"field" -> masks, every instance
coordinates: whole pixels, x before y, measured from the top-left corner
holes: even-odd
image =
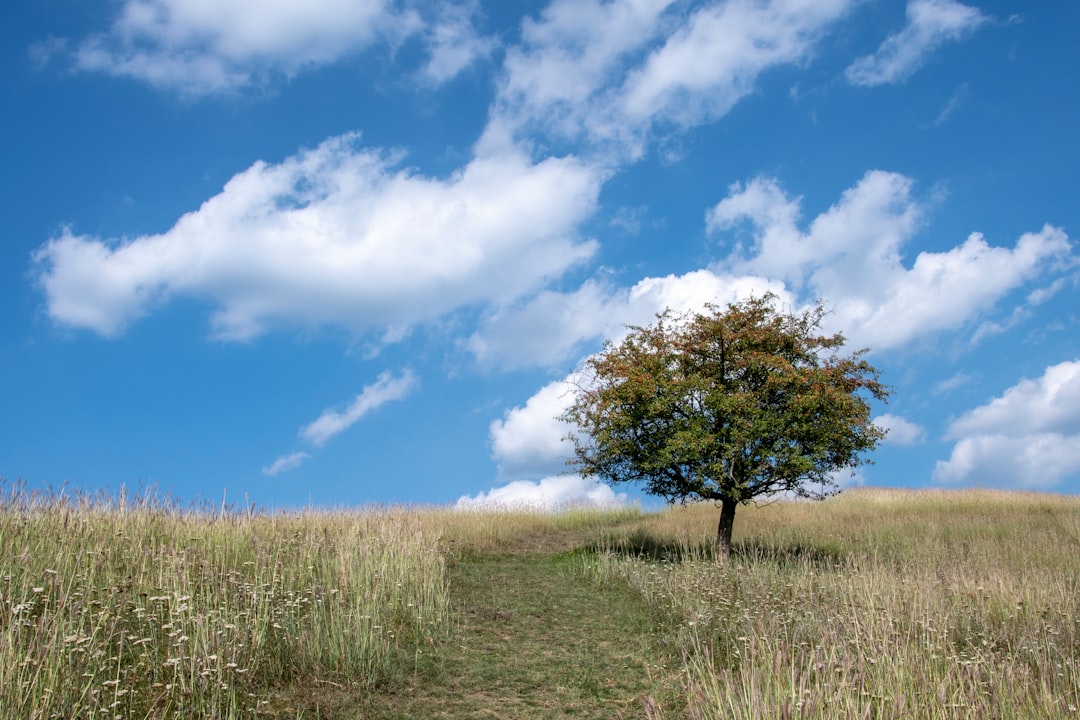
[[[644,514],[638,510],[468,513],[426,508],[392,508],[264,514],[217,508],[190,509],[152,498],[44,497],[9,488],[0,507],[0,718],[406,718],[411,717],[758,718],[1080,718],[1080,498],[985,491],[853,490],[823,503],[783,502],[739,509],[733,558],[718,564],[710,551],[718,510],[706,504]]]

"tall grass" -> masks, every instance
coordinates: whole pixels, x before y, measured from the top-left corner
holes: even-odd
[[[735,530],[735,555],[725,564],[711,555],[718,510],[706,504],[647,515],[635,509],[605,512],[581,509],[554,514],[523,511],[477,512],[408,508],[262,514],[180,508],[151,496],[124,498],[36,496],[9,487],[0,501],[0,720],[60,718],[209,718],[296,717],[286,700],[298,696],[295,688],[345,685],[377,692],[446,639],[455,628],[447,565],[462,555],[527,550],[558,553],[595,535],[602,552],[578,555],[587,571],[603,582],[628,582],[649,604],[684,658],[688,714],[694,718],[1080,718],[1080,499],[1019,493],[858,490],[821,503],[786,502],[740,510]]]
[[[450,615],[445,565],[438,534],[419,513],[404,511],[312,512],[259,515],[183,510],[170,503],[147,498],[112,500],[34,496],[10,488],[0,510],[0,717],[5,719],[84,718],[238,718],[278,713],[270,700],[273,690],[291,683],[339,682],[374,687],[446,632]]]
[[[710,548],[716,509],[709,506],[672,510],[647,520],[632,531],[607,537],[607,552],[593,570],[603,579],[625,579],[671,620],[672,638],[685,652],[691,715],[698,718],[1055,718],[1080,715],[1080,499],[972,490],[960,493],[859,490],[822,503],[785,503],[739,511],[734,557],[727,563],[715,563]]]

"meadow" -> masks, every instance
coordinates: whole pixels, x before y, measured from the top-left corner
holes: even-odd
[[[741,511],[736,555],[726,565],[712,561],[708,523],[717,511],[708,507],[684,508],[652,517],[630,533],[611,534],[593,570],[602,581],[627,581],[677,628],[674,641],[686,656],[688,713],[693,718],[1080,718],[1080,498],[979,490],[951,491],[852,490],[823,503],[787,502]]]
[[[718,510],[710,505],[669,508],[663,511],[457,512],[443,508],[384,508],[266,513],[211,507],[192,509],[150,496],[127,498],[44,496],[9,487],[0,506],[0,718],[245,718],[478,717],[510,707],[520,717],[592,717],[723,718],[1080,718],[1080,498],[977,490],[948,492],[856,489],[821,503],[785,502],[739,509],[732,559],[717,563],[711,550]],[[470,698],[456,716],[446,703],[450,695]],[[554,651],[572,643],[578,655],[558,656]],[[557,676],[544,663],[569,666]],[[542,630],[531,640],[526,620]]]
[[[237,718],[279,713],[270,700],[274,691],[292,684],[352,683],[373,689],[422,644],[431,644],[447,634],[450,606],[439,534],[425,523],[422,514],[408,511],[306,512],[261,515],[213,509],[190,510],[150,497],[124,499],[43,497],[12,491],[0,512],[0,714],[4,720],[58,718]]]

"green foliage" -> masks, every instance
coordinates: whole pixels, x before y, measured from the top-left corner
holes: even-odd
[[[864,351],[842,356],[843,335],[821,335],[822,305],[798,315],[775,310],[776,296],[768,295],[720,308],[709,305],[706,313],[677,316],[667,310],[649,327],[634,327],[619,345],[610,344],[587,362],[572,405],[562,418],[581,429],[572,435],[579,472],[614,482],[640,482],[648,492],[671,501],[706,500],[723,502],[730,523],[735,505],[784,491],[806,497],[824,497],[834,489],[833,472],[862,464],[861,454],[874,448],[885,432],[870,422],[869,396],[884,401],[889,389],[878,381],[878,371],[861,357]]]

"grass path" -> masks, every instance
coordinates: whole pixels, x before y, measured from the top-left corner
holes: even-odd
[[[625,586],[600,586],[581,571],[589,556],[568,551],[585,541],[582,537],[564,533],[533,539],[530,546],[521,545],[506,552],[465,557],[455,562],[450,584],[462,624],[447,643],[417,659],[416,671],[391,690],[369,697],[361,707],[340,714],[342,718],[400,719],[405,718],[652,718],[677,716],[681,663],[667,651],[659,628],[638,596]]]

